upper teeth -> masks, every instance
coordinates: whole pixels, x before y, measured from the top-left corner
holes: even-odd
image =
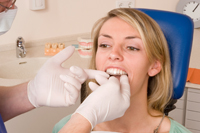
[[[124,71],[120,69],[114,68],[110,68],[106,70],[107,73],[111,75],[125,75],[128,74]]]
[[[80,48],[85,49],[92,49],[92,45],[85,46],[81,45],[80,44]]]

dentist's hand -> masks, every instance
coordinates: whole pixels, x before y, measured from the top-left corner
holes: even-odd
[[[86,70],[86,71],[78,67],[74,67],[70,68],[71,70],[62,67],[61,64],[66,60],[73,54],[75,49],[73,46],[69,46],[51,58],[47,60],[47,61],[41,68],[38,72],[34,79],[29,82],[27,87],[28,95],[29,100],[33,106],[37,107],[44,106],[58,107],[69,106],[75,103],[78,98],[81,85],[87,78],[94,78],[95,74],[101,74],[108,76],[105,72],[99,71],[95,73],[90,72],[95,70]],[[72,84],[64,84],[66,83],[61,80],[61,78],[70,82]],[[75,74],[72,72],[74,71],[78,72]],[[60,75],[66,75],[61,77],[60,79]],[[78,76],[75,75],[78,74]]]
[[[95,77],[96,81],[100,84],[100,86],[92,82],[88,83],[90,87],[93,91],[78,108],[75,112],[74,114],[77,113],[81,114],[84,117],[91,123],[92,128],[94,128],[96,124],[106,121],[114,120],[115,119],[120,117],[124,115],[125,112],[128,108],[130,104],[130,86],[128,81],[128,77],[126,75],[122,75],[120,79],[120,81],[116,78],[115,77],[111,77],[107,79],[99,75]]]
[[[72,72],[66,75],[60,75],[61,80],[65,82],[65,84],[64,85],[69,94],[69,95],[68,99],[69,97],[68,103],[70,104],[74,104],[77,100],[79,96],[79,93],[81,88],[81,84],[85,82],[88,79],[94,79],[96,75],[100,75],[104,77],[106,79],[110,76],[106,73],[102,71],[86,69],[82,69],[82,68],[76,66],[72,66],[71,68],[70,66],[70,72]]]

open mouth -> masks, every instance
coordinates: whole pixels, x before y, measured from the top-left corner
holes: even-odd
[[[110,68],[106,70],[106,74],[107,73],[111,76],[117,76],[124,75],[128,75],[126,72],[120,69],[114,68]]]

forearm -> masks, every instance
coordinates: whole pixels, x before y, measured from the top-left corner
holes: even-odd
[[[0,87],[0,113],[4,121],[6,121],[16,116],[26,112],[30,110],[34,109],[34,106],[29,102],[27,94],[27,84],[28,84],[27,82],[22,84],[10,87]]]
[[[68,124],[65,124],[63,128],[58,132],[61,133],[81,133],[79,132],[84,133],[90,133],[91,131],[91,125],[87,119],[86,119],[81,115],[77,113],[73,115],[72,115],[71,119],[66,123]]]

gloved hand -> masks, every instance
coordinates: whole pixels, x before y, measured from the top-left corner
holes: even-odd
[[[69,104],[73,104],[77,101],[79,94],[79,92],[81,88],[81,84],[85,82],[87,78],[88,79],[94,79],[95,77],[95,75],[100,75],[104,77],[106,79],[110,76],[106,73],[102,71],[86,69],[83,70],[82,68],[76,66],[72,66],[71,68],[70,66],[70,72],[72,72],[66,75],[60,75],[61,81],[62,79],[65,83],[64,85],[69,94],[69,100],[66,101],[69,101]]]
[[[75,103],[78,98],[81,85],[87,78],[93,78],[97,74],[101,74],[105,76],[105,77],[109,77],[108,76],[105,72],[92,70],[84,70],[78,67],[74,67],[70,68],[71,70],[62,67],[61,64],[66,60],[73,54],[75,49],[73,46],[69,46],[51,58],[46,61],[45,63],[38,72],[34,79],[29,82],[27,88],[28,96],[29,100],[33,106],[37,107],[44,106],[58,107],[69,106]],[[61,78],[67,79],[72,84],[68,84],[64,85],[65,83],[60,78],[60,75],[64,75],[66,76],[61,76]],[[76,70],[78,70],[74,73],[72,73]]]
[[[130,86],[128,81],[128,77],[126,75],[122,75],[120,78],[120,82],[116,77],[111,77],[107,79],[99,75],[95,76],[96,81],[100,84],[100,86],[90,81],[89,86],[93,91],[84,101],[78,108],[75,112],[74,114],[77,113],[81,114],[84,117],[91,123],[92,129],[93,129],[95,125],[102,122],[107,121],[113,120],[120,117],[124,115],[125,111],[127,110],[130,105]]]

